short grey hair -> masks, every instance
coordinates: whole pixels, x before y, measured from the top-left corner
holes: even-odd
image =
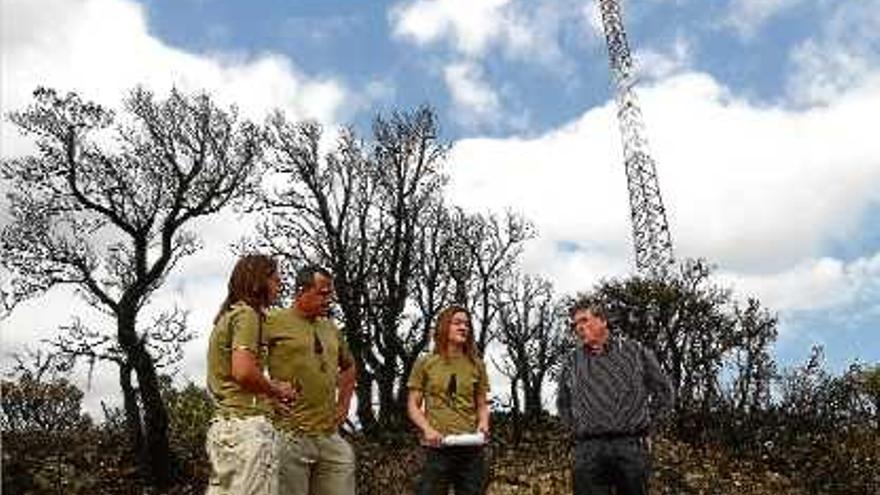
[[[317,265],[309,265],[299,269],[296,273],[294,284],[295,293],[298,294],[311,288],[314,283],[315,275],[319,274],[330,279],[333,278],[331,273],[325,268]]]
[[[584,294],[580,294],[573,302],[569,310],[569,317],[573,320],[576,313],[580,311],[586,311],[598,318],[608,323],[608,312],[606,306],[600,301],[594,297]]]

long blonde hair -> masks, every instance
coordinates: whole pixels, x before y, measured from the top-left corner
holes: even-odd
[[[239,301],[243,301],[253,308],[258,314],[262,314],[261,310],[270,306],[274,301],[270,300],[269,287],[269,278],[277,272],[277,262],[269,256],[257,254],[249,254],[241,257],[236,264],[228,282],[227,295],[214,320],[215,325],[224,313],[230,309],[232,305]]]
[[[469,329],[463,349],[463,354],[469,358],[474,363],[476,359],[476,346],[474,341],[472,320],[470,312],[464,307],[459,305],[450,305],[440,312],[438,316],[433,338],[434,344],[434,353],[448,358],[449,350],[449,330],[451,326],[453,318],[457,313],[464,313],[467,317]]]

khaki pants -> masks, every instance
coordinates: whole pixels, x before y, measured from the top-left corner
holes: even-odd
[[[214,417],[207,433],[206,448],[212,466],[207,495],[278,495],[278,436],[269,421],[260,415],[244,418],[230,418]]]
[[[324,435],[316,434],[298,435],[281,433],[279,445],[279,490],[281,495],[355,495],[355,457],[352,447],[338,434]]]

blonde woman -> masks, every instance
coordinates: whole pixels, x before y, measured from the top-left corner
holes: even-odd
[[[208,389],[215,402],[215,415],[207,432],[206,448],[212,467],[207,495],[274,495],[278,493],[276,436],[270,420],[273,406],[281,410],[287,410],[294,399],[294,392],[289,384],[267,380],[263,373],[262,331],[265,310],[272,304],[278,295],[280,280],[276,263],[272,258],[262,255],[248,255],[238,259],[229,281],[227,295],[215,319],[208,350]]]
[[[474,495],[482,493],[486,469],[481,439],[489,435],[488,379],[484,363],[476,354],[470,315],[464,307],[453,305],[440,312],[435,329],[433,353],[419,358],[415,364],[408,381],[408,415],[421,432],[421,442],[425,449],[425,458],[418,489],[420,495],[447,494],[450,486],[454,488],[456,495]],[[472,437],[467,445],[451,445],[453,438],[462,435]]]

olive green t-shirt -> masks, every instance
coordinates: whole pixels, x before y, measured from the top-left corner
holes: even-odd
[[[478,421],[477,408],[477,394],[485,394],[490,390],[484,361],[477,359],[473,362],[466,356],[444,357],[438,354],[431,354],[420,357],[414,365],[407,384],[408,389],[421,391],[424,398],[426,417],[430,425],[443,435],[471,433],[476,430]]]
[[[233,349],[242,349],[250,351],[257,357],[258,362],[262,362],[262,351],[260,343],[260,315],[245,302],[239,301],[223,314],[214,327],[210,337],[207,359],[207,375],[208,389],[215,401],[218,413],[242,417],[267,414],[269,407],[263,397],[246,390],[233,380],[231,371],[232,353]]]
[[[270,311],[264,326],[264,333],[268,348],[268,367],[270,376],[274,379],[288,382],[298,389],[298,394],[289,414],[276,413],[274,417],[275,426],[281,430],[296,433],[334,433],[336,429],[337,386],[339,371],[353,365],[353,357],[341,332],[332,321],[326,318],[306,319],[295,307]]]

